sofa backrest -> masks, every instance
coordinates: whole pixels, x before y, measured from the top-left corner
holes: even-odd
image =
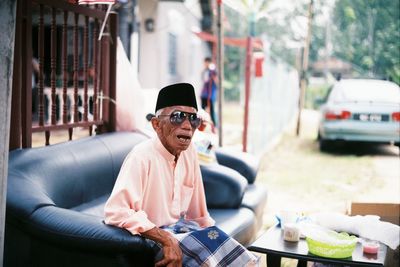
[[[110,194],[121,166],[125,157],[134,146],[148,138],[142,134],[129,132],[115,132],[81,139],[41,148],[20,149],[10,152],[9,158],[8,191],[12,194],[7,194],[7,208],[16,209],[12,211],[20,214],[18,215],[28,216],[37,209],[43,206],[52,205],[69,209],[91,201],[102,196]]]

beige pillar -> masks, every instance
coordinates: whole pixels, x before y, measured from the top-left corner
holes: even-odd
[[[6,201],[7,179],[8,156],[10,121],[12,82],[13,58],[14,45],[15,25],[16,0],[2,0],[0,3],[0,24],[3,30],[0,33],[0,61],[2,65],[0,69],[0,266],[3,266],[4,252],[4,241],[5,213]]]

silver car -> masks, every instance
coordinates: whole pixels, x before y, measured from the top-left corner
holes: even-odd
[[[399,147],[400,141],[400,87],[396,84],[392,82],[379,80],[359,79],[344,79],[336,83],[328,93],[325,102],[321,107],[321,118],[318,133],[318,137],[321,150],[328,150],[335,141],[354,141],[380,143],[393,143]]]

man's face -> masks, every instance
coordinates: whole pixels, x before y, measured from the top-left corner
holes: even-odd
[[[181,111],[191,113],[197,113],[196,109],[192,107],[184,106],[172,106],[164,109],[160,116],[152,119],[152,125],[158,136],[161,142],[170,153],[178,157],[180,153],[188,148],[195,130],[190,123],[188,118],[185,119],[182,124],[178,125],[173,125],[170,121],[170,114],[176,111]]]

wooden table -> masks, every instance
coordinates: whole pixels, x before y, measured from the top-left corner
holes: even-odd
[[[387,250],[387,246],[381,243],[379,251],[377,255],[363,254],[361,243],[357,243],[356,249],[354,251],[352,257],[341,259],[324,258],[312,254],[308,252],[308,247],[306,242],[303,238],[298,242],[292,242],[284,241],[283,236],[283,232],[279,226],[272,226],[253,243],[247,248],[252,251],[262,253],[267,255],[267,267],[273,267],[280,266],[281,257],[299,259],[298,266],[307,266],[307,261],[335,264],[346,266],[384,266]]]

